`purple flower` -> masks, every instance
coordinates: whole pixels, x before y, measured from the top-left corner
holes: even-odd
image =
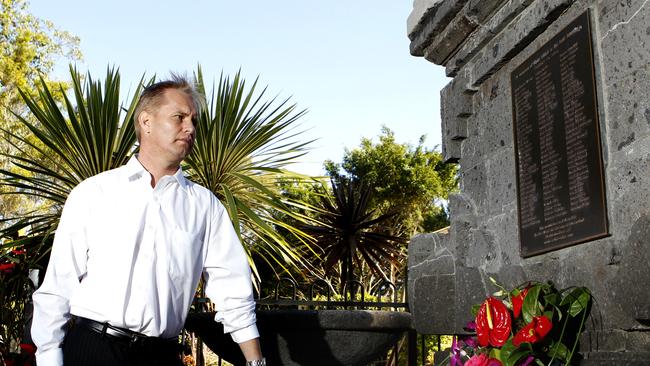
[[[452,339],[452,343],[450,361],[450,366],[463,366],[462,360],[461,357],[461,350],[458,344],[457,338],[455,335]]]
[[[523,362],[518,365],[519,366],[528,366],[532,364],[532,362],[536,359],[531,355],[529,355]]]
[[[466,324],[465,329],[468,330],[475,331],[476,329],[476,323],[473,319],[472,321],[470,321]]]
[[[468,346],[472,348],[476,348],[478,347],[478,343],[476,338],[471,336],[465,336],[461,338],[461,341]]]

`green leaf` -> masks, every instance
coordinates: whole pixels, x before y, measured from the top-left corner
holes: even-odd
[[[547,353],[549,357],[553,358],[557,358],[562,360],[566,360],[569,353],[569,351],[567,347],[561,342],[554,342],[550,347],[548,353]]]
[[[473,304],[471,308],[471,313],[475,319],[480,309],[481,305],[482,304]]]
[[[574,317],[587,309],[592,299],[591,294],[587,288],[583,287],[579,287],[572,290],[563,300],[561,304],[562,305],[570,304],[569,312],[570,316]]]
[[[533,354],[532,350],[529,348],[527,348],[522,345],[522,347],[518,348],[511,353],[510,354],[506,360],[505,365],[506,366],[516,366],[519,362],[521,360],[527,356]]]
[[[533,319],[533,317],[541,315],[540,305],[538,301],[539,296],[541,289],[541,285],[533,285],[529,290],[523,302],[522,309],[523,318],[526,323],[530,323]]]
[[[551,293],[544,295],[543,298],[546,305],[559,306],[560,303],[562,299],[559,293],[555,292],[551,292]]]
[[[508,340],[501,348],[500,360],[505,362],[510,356],[517,348],[512,342],[511,340]]]
[[[489,353],[489,357],[492,358],[497,359],[503,362],[504,361],[502,358],[502,353],[501,349],[497,348],[491,348]]]

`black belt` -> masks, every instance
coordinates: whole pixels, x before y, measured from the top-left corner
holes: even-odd
[[[178,341],[177,337],[171,338],[152,337],[126,329],[113,326],[106,322],[102,323],[94,320],[82,317],[74,316],[73,319],[73,326],[78,326],[92,331],[103,336],[109,337],[115,340],[127,343],[131,346],[142,347],[174,347],[178,346]]]

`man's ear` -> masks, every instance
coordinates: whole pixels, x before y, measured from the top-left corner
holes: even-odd
[[[142,134],[148,134],[150,130],[151,120],[152,117],[150,113],[145,110],[146,111],[142,111],[138,117],[137,123],[139,124],[140,130]]]

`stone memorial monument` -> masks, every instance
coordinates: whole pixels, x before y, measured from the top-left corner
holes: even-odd
[[[450,83],[441,91],[442,149],[445,160],[459,164],[460,192],[449,197],[451,224],[447,231],[420,235],[412,238],[409,247],[409,300],[415,328],[423,334],[461,334],[471,315],[471,306],[480,302],[495,289],[488,278],[493,277],[508,288],[529,281],[552,281],[560,288],[583,285],[591,289],[596,301],[581,344],[582,365],[650,365],[650,0],[601,1],[545,0],[416,0],[408,22],[411,54],[445,67]]]

